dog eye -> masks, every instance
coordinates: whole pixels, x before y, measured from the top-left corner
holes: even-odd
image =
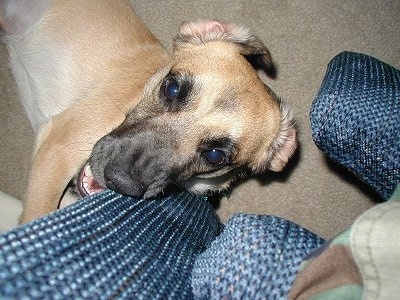
[[[204,157],[206,158],[208,162],[214,165],[220,165],[225,162],[226,162],[226,157],[224,152],[220,150],[216,149],[210,149],[203,152]]]
[[[179,84],[173,79],[168,79],[165,84],[164,89],[164,94],[168,100],[172,100],[176,98],[178,95],[180,88],[179,89]]]

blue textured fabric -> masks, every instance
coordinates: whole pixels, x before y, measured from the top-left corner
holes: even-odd
[[[78,202],[71,206],[0,236],[0,298],[23,299],[101,299],[118,298],[151,299],[192,299],[190,276],[195,257],[207,247],[220,231],[220,224],[213,209],[206,201],[189,194],[178,194],[159,201],[151,201],[135,200],[107,191]]]
[[[31,223],[17,228],[0,236],[0,298],[29,299],[58,299],[73,298],[96,299],[121,298],[150,299],[191,299],[195,296],[201,298],[211,287],[222,294],[229,293],[235,286],[235,295],[277,296],[286,294],[295,276],[298,266],[304,255],[321,243],[321,239],[289,221],[268,216],[238,215],[229,221],[223,234],[195,265],[193,285],[191,281],[193,266],[198,255],[207,249],[223,229],[212,207],[203,199],[184,192],[164,199],[152,201],[136,200],[107,191],[84,199],[70,206]],[[231,269],[226,271],[220,285],[216,284],[212,275],[228,262]],[[238,270],[245,272],[246,276],[239,275]]]
[[[212,243],[211,247],[197,258],[193,271],[192,278],[193,292],[196,299],[286,299],[302,260],[324,242],[320,237],[287,220],[272,216],[237,214],[230,219],[221,235]]]
[[[400,180],[400,71],[370,56],[352,52],[343,52],[335,57],[329,64],[326,75],[319,91],[312,105],[310,115],[313,138],[317,146],[333,160],[346,167],[374,189],[386,200],[391,196]]]

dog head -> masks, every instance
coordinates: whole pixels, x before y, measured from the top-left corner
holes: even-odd
[[[86,166],[81,173],[81,186],[89,186],[94,191],[106,187],[128,196],[150,198],[160,193],[171,183],[176,184],[196,193],[226,189],[234,178],[245,169],[250,169],[254,173],[260,173],[267,170],[280,171],[284,166],[296,148],[296,132],[289,112],[260,78],[255,68],[259,67],[268,70],[273,68],[270,53],[261,41],[244,28],[215,21],[201,21],[183,24],[178,35],[174,41],[174,48],[170,64],[156,73],[148,82],[144,90],[141,102],[129,111],[123,123],[99,141],[93,149],[89,163],[90,168]],[[93,173],[95,181],[89,179]]]

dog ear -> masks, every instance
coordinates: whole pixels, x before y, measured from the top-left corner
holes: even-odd
[[[258,37],[254,36],[249,30],[243,27],[214,20],[201,20],[193,22],[186,22],[182,23],[179,33],[174,40],[174,51],[188,43],[198,45],[203,44],[210,41],[219,40],[231,42],[239,46],[240,53],[245,56],[255,69],[262,69],[267,72],[267,74],[274,76],[275,70],[269,50],[265,46]]]
[[[7,35],[15,35],[24,32],[40,19],[47,8],[50,1],[48,0],[0,0],[0,32],[1,32]]]
[[[260,152],[256,158],[250,166],[253,173],[261,173],[267,170],[271,170],[277,172],[281,171],[284,168],[288,161],[295,151],[297,147],[297,130],[290,112],[286,107],[281,104],[281,111],[282,115],[281,120],[281,125],[277,135],[269,147]]]

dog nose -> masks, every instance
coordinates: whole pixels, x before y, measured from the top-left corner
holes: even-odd
[[[107,164],[104,170],[104,177],[107,188],[108,188],[120,194],[128,196],[135,198],[141,198],[146,191],[146,186],[141,182],[132,177],[129,173],[125,171],[118,168],[111,164]]]
[[[99,181],[103,186],[123,195],[135,198],[153,199],[162,192],[172,179],[173,181],[178,171],[177,164],[174,164],[173,155],[176,148],[175,139],[166,137],[165,130],[162,134],[154,130],[142,128],[142,131],[127,132],[130,134],[109,135],[100,140],[95,146],[91,158],[91,162],[95,177],[98,177]]]

